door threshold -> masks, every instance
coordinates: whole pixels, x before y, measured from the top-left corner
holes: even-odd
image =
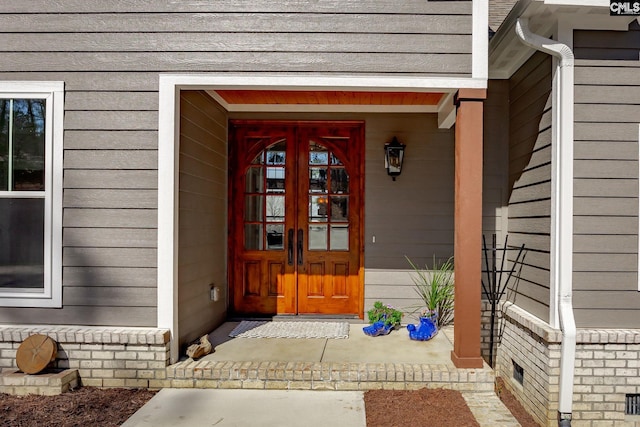
[[[303,314],[301,315],[277,315],[273,316],[272,321],[281,321],[297,322],[304,321],[308,322],[312,321],[317,322],[327,322],[344,321],[355,324],[356,323],[363,323],[364,321],[355,315],[331,315],[309,314]]]

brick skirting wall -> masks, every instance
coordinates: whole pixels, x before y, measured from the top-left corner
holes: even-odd
[[[625,394],[640,394],[640,330],[620,330],[616,329],[598,330],[578,329],[577,337],[573,399],[572,427],[625,426],[638,426],[640,422],[637,417],[625,416]],[[504,332],[497,353],[495,372],[497,377],[503,377],[506,386],[542,426],[557,426],[557,416],[562,332],[549,327],[547,323],[531,315],[517,306],[508,304],[503,312]],[[522,386],[514,378],[514,362],[523,368],[524,374]]]
[[[52,367],[59,369],[77,369],[82,385],[101,387],[125,387],[148,388],[152,380],[161,380],[166,378],[166,368],[169,364],[169,346],[170,332],[165,329],[143,328],[123,328],[68,326],[9,326],[0,326],[0,369],[5,370],[16,369],[16,352],[20,344],[30,335],[41,334],[51,337],[57,344],[57,355]]]

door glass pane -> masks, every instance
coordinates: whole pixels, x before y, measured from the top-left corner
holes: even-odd
[[[44,191],[44,175],[45,169],[44,165],[45,129],[44,123],[45,117],[45,100],[39,99],[15,99],[13,103],[13,139],[12,143],[13,153],[13,189],[17,191]]]
[[[274,192],[283,193],[285,190],[285,167],[267,167],[267,192]]]
[[[332,152],[331,157],[331,164],[334,165],[341,165],[343,164],[338,157],[336,157]]]
[[[35,199],[1,198],[0,203],[0,288],[23,288],[44,289],[44,199],[39,198]]]
[[[348,221],[348,196],[330,196],[331,204],[331,222],[344,222]]]
[[[309,236],[308,240],[309,250],[327,250],[327,225],[309,225]]]
[[[313,193],[318,192],[326,193],[327,189],[327,168],[323,168],[311,167],[309,170],[309,191]]]
[[[6,99],[0,99],[0,191],[8,191],[8,169],[9,161],[8,157],[9,149],[9,116],[10,100]]]
[[[348,225],[331,225],[330,238],[330,250],[349,250],[349,234]]]
[[[328,201],[326,196],[310,196],[309,209],[309,221],[314,222],[324,222],[327,220],[328,212],[328,208],[327,203]]]
[[[284,224],[267,224],[266,228],[267,232],[267,250],[280,250],[284,248]]]
[[[245,221],[263,221],[263,196],[245,196],[245,208],[244,217]]]
[[[263,250],[263,228],[262,224],[245,224],[244,228],[245,242],[245,249],[250,250]]]
[[[264,185],[263,171],[263,167],[251,167],[247,170],[246,177],[245,191],[248,193],[263,193],[264,191],[263,185]]]
[[[284,165],[286,160],[286,154],[285,149],[286,145],[284,139],[272,145],[267,149],[266,156],[266,161],[267,165]]]
[[[347,174],[345,169],[341,168],[331,168],[331,192],[335,194],[336,193],[349,193],[349,178]]]
[[[284,221],[285,209],[285,196],[275,196],[267,195],[266,198],[266,222],[279,222]]]
[[[329,153],[325,147],[310,140],[309,165],[328,165]]]

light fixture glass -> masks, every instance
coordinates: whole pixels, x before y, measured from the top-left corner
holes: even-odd
[[[388,175],[392,177],[393,181],[401,174],[404,156],[404,152],[406,145],[399,142],[395,136],[394,136],[391,142],[385,143],[385,168],[387,171]]]

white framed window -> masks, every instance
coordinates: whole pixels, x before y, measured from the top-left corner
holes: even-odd
[[[0,306],[27,307],[61,307],[62,301],[62,179],[64,82],[0,82]]]

